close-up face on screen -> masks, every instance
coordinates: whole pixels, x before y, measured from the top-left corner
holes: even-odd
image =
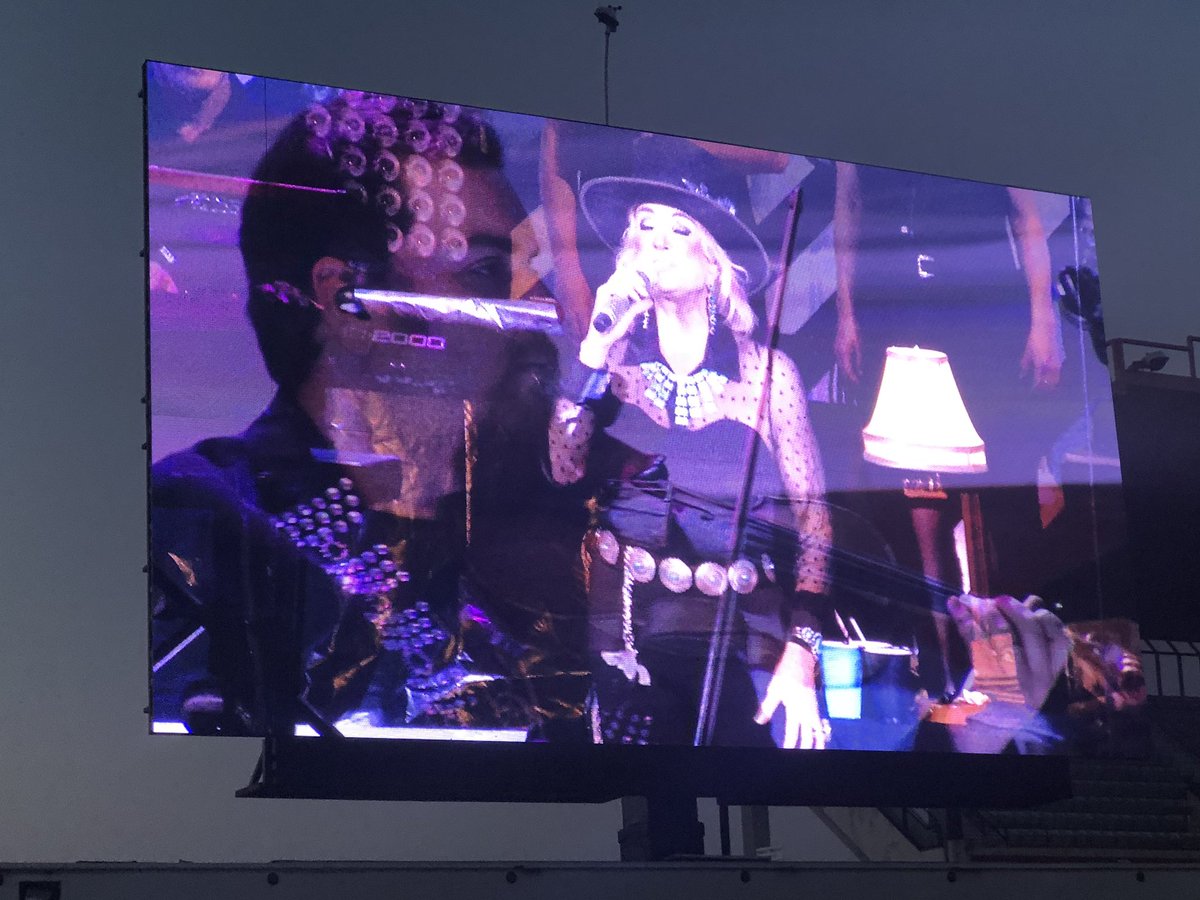
[[[150,446],[150,675],[152,732],[253,736],[331,734],[365,738],[1029,754],[1121,754],[1133,737],[1145,697],[1136,624],[1108,598],[1126,533],[1090,202],[1085,198],[465,106],[149,62],[146,73]]]

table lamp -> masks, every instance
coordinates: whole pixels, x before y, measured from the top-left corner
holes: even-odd
[[[971,474],[987,472],[985,444],[974,427],[958,389],[946,353],[916,347],[888,347],[879,392],[871,419],[863,430],[864,460],[881,466],[927,473],[929,477],[904,479],[905,496],[917,498],[946,499],[940,477],[942,473]],[[962,491],[962,514],[966,533],[968,576],[972,592],[984,597],[988,595],[988,567],[978,493],[972,490]]]

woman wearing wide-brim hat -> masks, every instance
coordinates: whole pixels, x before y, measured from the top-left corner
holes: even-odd
[[[711,196],[703,184],[608,176],[587,182],[579,192],[585,218],[615,253],[615,272],[597,291],[589,332],[580,344],[578,370],[566,380],[550,430],[552,474],[562,484],[619,473],[603,470],[616,442],[638,449],[645,466],[625,466],[603,495],[597,525],[589,540],[592,643],[607,666],[598,665],[592,736],[599,741],[751,745],[771,743],[765,724],[780,705],[786,713],[784,746],[823,748],[826,736],[816,700],[820,615],[827,584],[830,521],[823,500],[823,474],[799,377],[792,360],[752,339],[756,318],[748,300],[769,281],[767,253],[724,198]],[[705,698],[712,727],[696,729],[704,684],[712,685],[709,651],[720,598],[732,590],[739,600],[728,651],[718,660],[720,696]],[[734,513],[751,458],[756,462],[750,497],[756,514],[738,537]],[[767,664],[772,672],[760,706],[751,681],[750,666]],[[774,497],[786,513],[782,526],[758,521]],[[635,688],[631,693],[612,689],[614,679]]]

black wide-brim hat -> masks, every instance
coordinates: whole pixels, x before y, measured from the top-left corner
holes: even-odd
[[[616,251],[627,227],[631,210],[644,203],[654,203],[678,209],[704,226],[737,266],[741,266],[747,273],[745,287],[748,298],[764,287],[771,274],[769,259],[760,241],[738,217],[728,201],[710,196],[705,187],[680,179],[678,183],[633,177],[606,176],[589,180],[580,189],[580,203],[585,217],[593,229],[605,244]]]

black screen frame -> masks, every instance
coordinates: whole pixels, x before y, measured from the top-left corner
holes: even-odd
[[[1071,797],[1069,758],[1064,756],[827,750],[818,751],[709,747],[523,744],[362,739],[271,737],[264,740],[261,775],[238,793],[242,797],[423,801],[601,803],[627,796],[686,798],[712,797],[728,805],[967,808],[1024,808]]]

